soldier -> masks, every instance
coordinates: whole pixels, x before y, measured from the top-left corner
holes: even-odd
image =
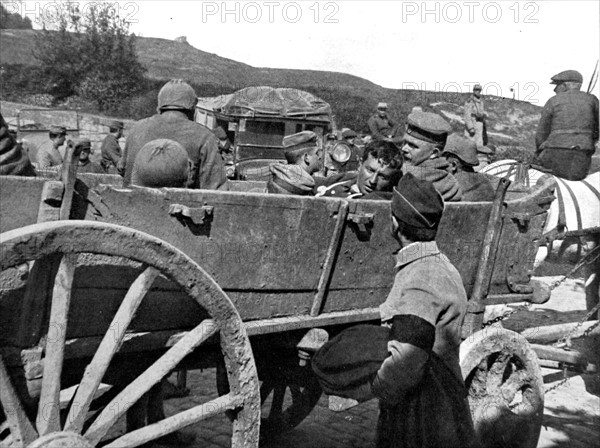
[[[388,107],[387,103],[379,102],[377,108],[377,112],[368,119],[368,126],[373,139],[376,140],[390,141],[393,136],[395,124],[388,116],[387,111]]]
[[[475,172],[474,167],[478,166],[477,150],[475,142],[465,138],[458,134],[451,134],[448,138],[445,146],[442,155],[450,165],[448,169],[451,174],[457,179],[462,192],[462,201],[470,201],[474,202],[489,201],[493,201],[495,195],[491,181],[485,174],[481,173]]]
[[[391,191],[402,175],[402,166],[403,162],[401,154],[393,143],[382,141],[371,141],[365,148],[359,168],[357,173],[347,173],[326,178],[317,185],[315,196],[328,196],[348,198],[383,199],[391,199]]]
[[[135,124],[127,137],[124,154],[119,163],[120,170],[124,172],[124,185],[130,185],[134,161],[141,148],[150,141],[163,138],[172,140],[178,143],[186,149],[189,158],[193,163],[190,184],[189,188],[214,189],[227,189],[226,176],[223,161],[219,153],[217,139],[212,132],[202,125],[193,121],[195,106],[197,102],[196,93],[190,85],[181,80],[171,80],[164,85],[158,95],[158,114],[140,121]]]
[[[38,163],[40,169],[48,169],[54,167],[59,167],[62,165],[64,156],[64,149],[60,149],[65,144],[67,132],[65,127],[61,126],[51,125],[49,131],[50,142],[47,143],[40,147],[37,157]]]
[[[20,143],[18,143],[10,131],[8,125],[0,113],[0,175],[36,176],[35,170],[31,163],[27,154],[23,149]]]
[[[409,173],[402,178],[394,192],[391,206],[393,234],[402,247],[397,254],[395,282],[386,300],[380,307],[381,323],[391,327],[388,349],[389,354],[379,369],[372,384],[372,391],[380,400],[380,413],[377,431],[377,448],[408,447],[470,447],[474,445],[475,436],[459,361],[459,349],[461,341],[461,329],[467,310],[467,297],[460,274],[438,248],[435,239],[444,208],[444,200],[429,181],[418,179]]]
[[[449,164],[446,159],[439,157],[446,143],[447,136],[452,130],[451,126],[441,117],[433,113],[428,112],[414,111],[407,117],[407,126],[402,149],[405,161],[403,169],[404,173],[411,173],[418,178],[430,181],[441,194],[445,201],[461,201],[462,193],[457,180],[448,172]]]
[[[89,157],[91,150],[91,141],[87,138],[80,138],[74,141],[74,145],[76,149],[80,146],[81,150],[79,157],[77,173],[84,173],[103,174],[104,171],[100,165],[91,161]]]
[[[554,91],[556,95],[548,100],[543,109],[535,140],[536,146],[535,163],[541,165],[542,170],[569,180],[582,180],[587,176],[591,163],[591,157],[594,152],[596,143],[599,137],[599,99],[588,93],[580,91],[583,79],[581,74],[574,70],[568,70],[551,77],[551,83],[556,85]]]
[[[283,138],[284,153],[288,164],[277,163],[270,166],[271,178],[267,184],[267,191],[271,193],[305,195],[312,195],[315,186],[315,182],[312,175],[321,169],[322,156],[323,152],[320,147],[317,134],[311,131],[303,131]]]
[[[489,156],[492,151],[487,148],[488,140],[486,125],[486,119],[489,117],[484,108],[484,102],[482,96],[482,86],[476,83],[473,88],[473,95],[465,102],[464,107],[465,136],[473,140],[477,146],[478,157],[485,167],[489,162]]]
[[[111,174],[118,174],[117,167],[122,155],[121,148],[119,144],[119,140],[123,135],[124,122],[114,120],[108,123],[109,133],[102,142],[101,151],[102,158],[101,165],[105,172]]]

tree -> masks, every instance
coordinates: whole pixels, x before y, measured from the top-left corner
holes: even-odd
[[[63,3],[57,18],[57,30],[44,29],[37,38],[37,48],[34,55],[41,65],[47,80],[45,90],[58,100],[77,94],[85,100],[93,101],[101,111],[138,92],[145,85],[144,68],[139,61],[135,49],[135,35],[129,32],[129,24],[119,17],[112,4],[104,3],[88,3],[82,12],[77,3]]]
[[[7,10],[4,5],[0,4],[0,29],[32,29],[32,25],[31,20],[27,17],[22,17],[16,12],[12,13]]]

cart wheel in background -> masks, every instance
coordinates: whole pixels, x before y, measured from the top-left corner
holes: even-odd
[[[537,356],[525,338],[517,333],[505,329],[492,327],[475,333],[462,343],[460,349],[460,363],[468,394],[468,398],[475,429],[483,448],[536,448],[540,434],[544,409],[544,391],[543,380]]]
[[[63,329],[46,338],[42,387],[36,416],[28,416],[22,398],[18,394],[0,357],[0,399],[6,419],[2,424],[4,443],[37,448],[55,446],[96,446],[117,422],[150,388],[161,381],[188,354],[214,335],[219,335],[231,392],[221,397],[180,412],[163,420],[122,435],[105,446],[138,446],[218,414],[232,410],[232,448],[253,448],[258,446],[260,419],[260,401],[258,381],[251,347],[243,324],[231,301],[211,277],[191,259],[174,247],[154,237],[125,227],[86,221],[60,221],[29,226],[0,235],[1,271],[35,260],[42,260],[49,255],[57,255],[61,260],[54,282],[50,315],[51,328]],[[121,257],[141,263],[144,268],[127,292],[80,383],[67,411],[60,410],[61,375],[63,368],[70,300],[77,259],[79,253]],[[88,428],[86,421],[92,400],[111,361],[115,356],[139,305],[157,277],[162,274],[175,283],[207,312],[210,317],[188,332],[167,351],[121,391],[97,414]]]
[[[259,368],[260,392],[262,407],[261,418],[261,438],[267,438],[284,433],[298,426],[311,412],[317,404],[322,394],[322,390],[310,366],[299,367],[297,358],[269,368]]]

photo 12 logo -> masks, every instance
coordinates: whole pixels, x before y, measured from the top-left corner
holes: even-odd
[[[139,5],[134,2],[70,2],[55,1],[51,2],[32,2],[10,1],[2,1],[1,3],[8,14],[20,14],[22,17],[31,19],[32,24],[49,26],[59,23],[61,17],[64,17],[69,11],[78,10],[81,17],[86,17],[92,8],[109,6],[115,17],[120,17],[124,22],[129,24],[138,23],[136,17],[139,11]]]
[[[539,23],[537,16],[540,8],[537,2],[472,2],[418,2],[402,1],[402,23],[416,22],[427,23],[473,23],[478,22],[497,23],[503,20],[509,20],[515,23],[526,23],[530,24]]]
[[[339,4],[335,2],[250,2],[212,2],[202,1],[202,24],[211,21],[218,21],[222,23],[274,23],[278,22],[293,23],[305,22],[322,23],[339,23],[337,16],[339,9]]]

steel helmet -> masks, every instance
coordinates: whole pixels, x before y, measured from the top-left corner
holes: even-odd
[[[158,97],[158,111],[174,109],[193,110],[197,103],[197,97],[193,88],[181,79],[173,79],[164,85],[159,92]]]

